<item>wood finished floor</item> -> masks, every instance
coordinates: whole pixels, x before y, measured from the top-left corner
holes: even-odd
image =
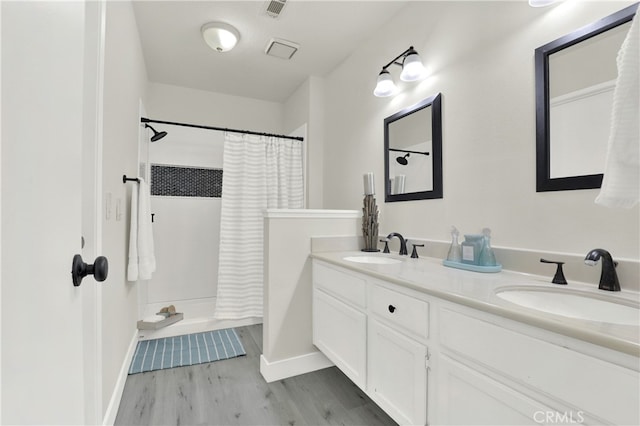
[[[235,328],[248,355],[242,357],[192,366],[142,373],[128,376],[115,425],[358,425],[397,425],[394,421],[388,416],[339,370],[334,367],[266,384],[259,371],[259,358],[262,351],[262,325]]]

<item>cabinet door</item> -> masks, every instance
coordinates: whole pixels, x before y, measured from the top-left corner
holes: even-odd
[[[366,390],[366,315],[318,289],[313,290],[313,343],[351,380],[362,389]]]
[[[438,359],[436,373],[437,390],[435,400],[435,406],[432,412],[435,424],[459,425],[520,425],[566,423],[579,424],[584,421],[584,413],[577,411],[573,412],[569,411],[558,412],[538,402],[533,400],[511,388],[488,377],[445,355],[441,355]]]
[[[368,395],[396,421],[401,424],[421,425],[426,424],[427,405],[427,347],[401,334],[373,319],[369,319],[368,366]]]

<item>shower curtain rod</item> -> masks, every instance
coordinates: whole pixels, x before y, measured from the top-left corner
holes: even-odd
[[[408,150],[398,149],[390,148],[387,150],[392,151],[399,152],[410,153],[426,155],[428,156],[429,154],[429,152],[423,152]]]
[[[258,132],[243,130],[224,128],[208,126],[166,121],[154,120],[145,117],[141,117],[141,123],[153,123],[179,126],[212,130],[229,132],[247,134],[263,136],[267,136],[304,141],[304,137],[282,135],[269,133]]]

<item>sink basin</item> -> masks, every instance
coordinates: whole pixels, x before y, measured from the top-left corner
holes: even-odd
[[[632,301],[618,300],[601,295],[544,288],[503,288],[496,291],[498,297],[509,302],[532,309],[557,315],[585,320],[616,324],[640,326],[640,312],[638,304]]]
[[[372,264],[378,264],[385,265],[401,263],[403,261],[401,260],[389,257],[377,256],[373,256],[364,255],[360,256],[352,256],[344,257],[343,260],[357,263]]]

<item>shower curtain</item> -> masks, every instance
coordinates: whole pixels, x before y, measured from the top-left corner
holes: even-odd
[[[302,142],[274,137],[226,133],[224,147],[219,263],[216,306],[214,317],[218,319],[237,319],[263,316],[263,213],[266,208],[303,208],[304,197],[302,163]]]

